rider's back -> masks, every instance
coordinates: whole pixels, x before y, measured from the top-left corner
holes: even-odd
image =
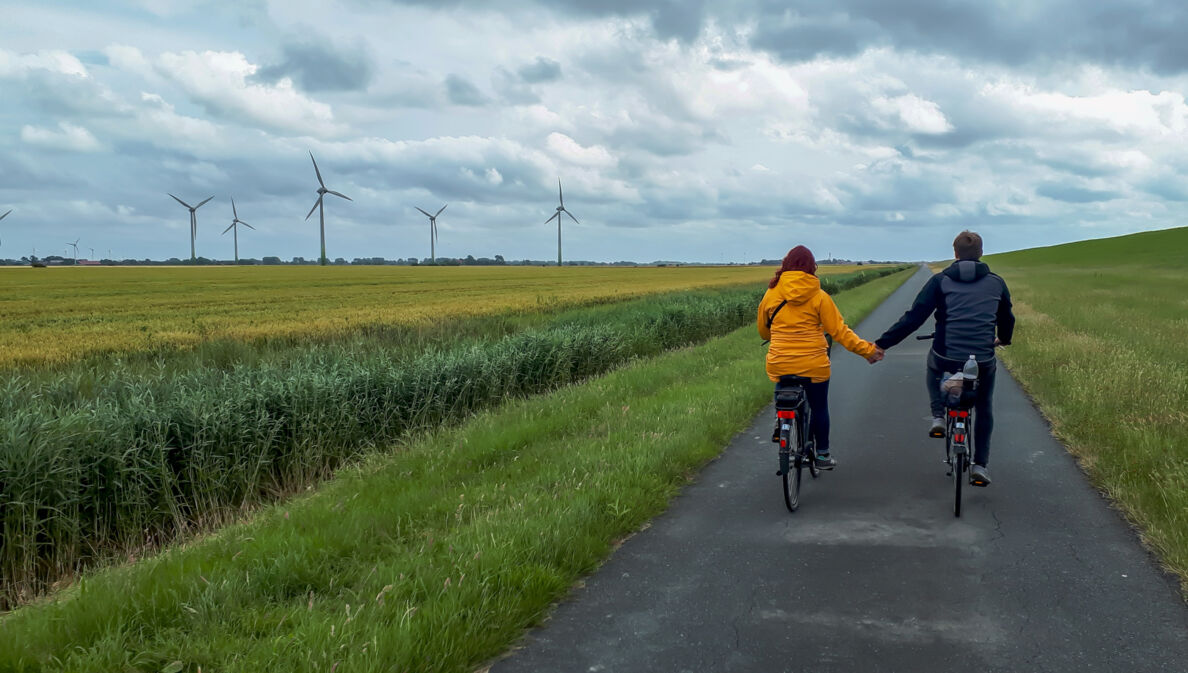
[[[980,261],[963,260],[954,262],[943,271],[934,275],[920,292],[913,305],[876,343],[880,348],[889,348],[899,343],[921,326],[928,317],[935,314],[936,327],[932,350],[939,356],[961,362],[973,354],[980,362],[993,359],[996,334],[1002,344],[1010,344],[1014,323],[1009,293],[1004,279],[990,272],[988,265]]]

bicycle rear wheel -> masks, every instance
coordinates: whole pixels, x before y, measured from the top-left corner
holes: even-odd
[[[796,424],[791,422],[790,429],[781,437],[787,441],[786,445],[791,453],[788,469],[783,470],[782,477],[785,503],[788,510],[794,513],[798,508],[802,471],[804,464],[799,444],[799,436]]]
[[[959,450],[953,457],[953,470],[955,489],[954,512],[954,517],[960,517],[961,513],[962,495],[963,482],[967,479],[968,461],[968,452]]]

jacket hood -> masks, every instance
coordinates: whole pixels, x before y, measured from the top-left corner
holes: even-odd
[[[775,289],[782,300],[794,305],[803,304],[817,294],[820,290],[820,282],[817,277],[801,271],[787,271],[782,273]]]
[[[954,262],[941,273],[956,281],[966,283],[973,282],[982,278],[990,273],[989,266],[980,261],[966,260],[962,260]]]

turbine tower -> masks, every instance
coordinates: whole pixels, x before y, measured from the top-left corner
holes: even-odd
[[[315,159],[310,151],[311,160],[314,166],[316,175],[320,185],[317,191],[318,195],[318,199],[305,218],[307,221],[314,211],[318,209],[320,217],[320,227],[321,249],[320,264],[324,266],[327,262],[325,243],[324,224],[324,208],[323,203],[325,194],[330,194],[352,201],[350,198],[338,192],[326,188]]]
[[[2,220],[9,215],[12,211],[11,208],[10,210],[6,212],[2,215],[0,215],[0,220]]]
[[[191,206],[177,197],[170,193],[169,195],[182,205],[188,209],[190,213],[190,227],[191,249],[191,261],[196,262],[195,242],[196,232],[196,210],[209,201],[214,197],[209,197],[195,206]]]
[[[238,218],[234,200],[232,196],[231,200],[233,208],[233,220],[230,226],[221,233],[224,235],[230,230],[234,230],[233,235],[234,239],[235,261],[237,265],[239,264],[238,249],[238,229],[237,225],[242,225],[254,230],[255,230],[253,226],[243,221]]]
[[[576,223],[581,224],[564,206],[563,197],[560,180],[558,180],[559,196],[560,205],[556,209],[555,214],[546,221],[546,224],[550,222],[555,218],[557,219],[558,233],[558,267],[562,266],[562,242],[561,233],[562,213],[566,214]]]
[[[435,264],[435,242],[437,238],[437,230],[436,219],[449,204],[446,204],[434,214],[430,214],[426,211],[416,206],[413,206],[429,218],[431,231],[430,233],[431,245],[431,259]]]

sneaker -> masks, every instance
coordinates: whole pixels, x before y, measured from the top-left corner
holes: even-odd
[[[929,437],[936,438],[945,438],[946,428],[945,419],[942,417],[933,417],[929,431]]]
[[[832,470],[837,464],[836,462],[829,453],[818,453],[815,457],[814,465],[817,469],[826,470]]]
[[[979,464],[974,464],[970,470],[970,481],[971,485],[983,487],[990,485],[991,479],[987,467]]]

